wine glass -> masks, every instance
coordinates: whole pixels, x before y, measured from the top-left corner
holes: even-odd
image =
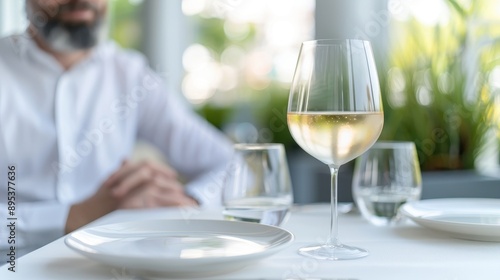
[[[421,173],[416,148],[414,142],[379,141],[372,146],[368,151],[356,159],[355,167],[353,176],[352,193],[358,207],[363,217],[371,223],[375,225],[394,225],[402,221],[404,217],[399,213],[399,209],[405,202],[414,201],[420,199],[422,187]]]
[[[222,200],[224,208],[223,214],[226,220],[231,220],[253,222],[269,225],[278,226],[282,225],[287,219],[289,215],[289,210],[293,201],[293,197],[291,181],[284,146],[278,143],[271,143],[253,144],[239,143],[234,145],[234,152],[231,163],[227,170],[223,186]]]
[[[340,260],[360,258],[368,255],[367,250],[342,244],[338,237],[337,190],[337,177],[340,166],[354,159],[370,148],[378,138],[381,132],[384,121],[380,89],[376,68],[370,43],[362,40],[346,39],[344,40],[315,40],[302,43],[290,91],[287,118],[289,128],[292,135],[301,148],[314,157],[328,165],[331,172],[331,208],[330,233],[326,243],[308,246],[299,249],[300,254],[317,259],[326,260]]]

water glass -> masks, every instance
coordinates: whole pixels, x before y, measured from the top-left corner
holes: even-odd
[[[283,144],[270,143],[266,144],[234,144],[234,155],[225,175],[225,179],[223,185],[223,191],[222,200],[224,208],[223,214],[225,219],[232,220],[252,222],[270,225],[279,226],[285,221],[288,216],[289,209],[293,202],[293,197],[291,181],[284,148]]]
[[[420,199],[422,187],[421,174],[415,146],[414,142],[377,142],[373,147],[356,160],[352,184],[353,197],[364,218],[376,225],[389,225],[396,224],[402,220],[401,216],[398,212],[400,206],[407,202]]]

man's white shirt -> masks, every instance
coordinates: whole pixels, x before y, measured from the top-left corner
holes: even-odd
[[[36,247],[62,236],[70,206],[93,195],[104,180],[130,156],[138,139],[142,139],[153,144],[161,150],[171,166],[187,180],[186,191],[203,205],[220,204],[220,175],[231,154],[231,145],[223,135],[191,111],[177,95],[166,88],[161,78],[148,67],[145,58],[136,52],[123,50],[110,41],[93,49],[89,57],[66,72],[54,58],[40,49],[28,35],[24,34],[0,39],[0,187],[0,220],[6,223],[8,216],[7,207],[7,179],[8,166],[16,166],[15,189],[16,247]],[[8,228],[1,227],[0,251],[9,248],[6,235]]]

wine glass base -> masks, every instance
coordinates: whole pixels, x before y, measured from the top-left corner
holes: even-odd
[[[315,245],[304,247],[299,249],[299,254],[308,257],[320,260],[343,260],[356,259],[364,257],[369,255],[368,251],[360,248],[340,244],[338,245]]]

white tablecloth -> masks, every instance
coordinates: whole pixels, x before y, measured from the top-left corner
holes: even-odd
[[[370,255],[363,259],[344,261],[318,261],[297,255],[297,249],[301,246],[325,239],[329,226],[329,218],[328,205],[313,205],[295,208],[288,222],[283,227],[295,234],[295,240],[291,246],[272,256],[236,272],[208,279],[317,279],[353,280],[378,279],[382,280],[395,279],[435,279],[444,280],[481,279],[500,279],[500,243],[471,241],[452,238],[445,234],[420,227],[410,222],[394,227],[376,227],[363,220],[358,213],[340,214],[339,219],[341,242],[370,250]],[[15,273],[8,271],[6,265],[0,267],[0,279],[26,279],[69,280],[73,279],[120,280],[142,279],[129,274],[128,270],[108,267],[87,259],[67,248],[61,238],[45,246],[18,259]],[[114,212],[89,225],[94,225],[126,221],[163,218],[222,219],[220,211],[201,211],[197,209],[184,210],[178,209],[155,209],[135,211],[123,210]]]

